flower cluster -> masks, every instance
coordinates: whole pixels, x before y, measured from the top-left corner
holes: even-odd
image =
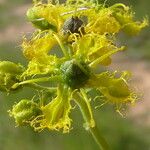
[[[27,68],[22,67],[20,64],[16,64],[6,61],[0,61],[0,90],[10,92],[25,86],[37,89],[45,95],[35,102],[33,100],[23,99],[10,110],[10,114],[15,120],[18,125],[26,125],[28,124],[38,131],[48,128],[50,130],[61,130],[65,133],[70,131],[72,120],[70,116],[72,109],[71,101],[74,101],[80,108],[85,121],[85,125],[87,129],[95,127],[95,123],[90,102],[91,100],[90,91],[95,90],[99,91],[95,98],[100,97],[104,98],[102,103],[112,104],[116,106],[116,110],[119,110],[123,105],[136,103],[137,98],[136,94],[129,85],[130,73],[127,71],[121,72],[117,71],[111,72],[106,69],[112,62],[111,56],[116,53],[124,50],[125,46],[117,46],[115,38],[120,31],[133,36],[138,34],[143,27],[147,26],[147,19],[144,19],[143,22],[138,22],[134,21],[134,14],[129,7],[119,3],[109,7],[89,1],[79,0],[67,0],[66,3],[61,4],[57,1],[53,3],[49,1],[48,3],[34,2],[33,7],[27,11],[27,17],[28,19],[36,29],[30,39],[25,37],[24,37],[22,45],[23,53],[28,62]],[[96,71],[98,68],[100,71]]]

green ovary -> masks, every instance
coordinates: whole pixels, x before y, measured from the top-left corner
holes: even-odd
[[[27,16],[28,20],[32,22],[34,26],[42,30],[46,30],[53,29],[51,30],[55,31],[57,30],[56,26],[48,22],[49,21],[44,18],[44,13],[42,16],[42,12],[45,10],[48,11],[48,8],[45,7],[45,9],[43,5],[38,5],[40,6],[35,6],[31,8],[27,11]]]
[[[66,84],[73,89],[83,87],[81,86],[85,85],[90,76],[90,72],[88,67],[85,63],[79,62],[75,60],[69,60],[71,61],[66,61],[65,63],[61,65],[61,69],[63,77],[65,84]]]

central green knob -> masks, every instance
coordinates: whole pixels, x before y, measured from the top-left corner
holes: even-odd
[[[90,72],[89,68],[86,63],[80,62],[75,61],[77,60],[69,60],[71,61],[67,61],[61,65],[61,69],[63,76],[64,82],[73,89],[78,88],[79,88],[85,85],[85,84],[89,78],[90,76]]]

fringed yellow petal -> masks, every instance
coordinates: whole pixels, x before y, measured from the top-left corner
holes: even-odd
[[[82,58],[86,59],[89,63],[91,63],[101,58],[106,55],[108,56],[106,58],[102,58],[104,59],[95,63],[103,65],[105,66],[110,64],[111,62],[111,57],[110,59],[111,54],[109,55],[106,54],[113,53],[114,51],[114,53],[118,51],[123,49],[123,47],[121,48],[116,47],[110,39],[108,39],[106,35],[100,35],[96,34],[92,33],[94,34],[87,34],[81,37],[80,39],[76,40],[76,41],[73,45],[74,52],[76,57],[80,57],[82,54]]]
[[[54,73],[53,72],[55,71],[56,67],[57,60],[56,56],[48,55],[50,56],[46,55],[42,55],[42,57],[38,57],[38,59],[36,58],[32,59],[29,63],[27,69],[23,74],[24,77],[29,76],[40,74]]]
[[[41,130],[45,128],[48,128],[50,130],[55,130],[60,131],[58,130],[62,129],[63,133],[68,133],[70,131],[71,125],[71,119],[69,117],[70,112],[71,108],[70,99],[70,94],[68,90],[69,89],[61,88],[59,86],[57,93],[57,97],[50,102],[50,103],[46,105],[41,107],[41,109],[43,114],[44,115],[40,117],[42,118],[38,118],[32,122],[32,126],[36,129],[34,130]]]
[[[129,7],[126,6],[122,4],[123,7],[121,8],[119,8],[120,6],[116,4],[116,7],[115,5],[113,6],[112,7],[114,12],[113,15],[119,23],[121,27],[122,30],[127,34],[133,36],[137,35],[144,27],[148,26],[148,20],[146,17],[142,22],[136,21],[134,21],[134,14]]]
[[[41,56],[46,54],[51,50],[54,45],[56,45],[56,41],[53,37],[51,33],[52,32],[50,32],[46,34],[46,32],[40,32],[36,35],[33,35],[33,38],[31,40],[27,40],[25,37],[24,40],[22,44],[23,53],[26,58],[30,60],[34,58],[36,58],[41,57]]]
[[[93,77],[94,78],[88,81],[90,82],[86,85],[90,84],[88,85],[92,86],[91,85],[96,88],[101,92],[108,103],[118,104],[133,103],[137,100],[137,98],[136,93],[131,90],[128,83],[128,79],[130,74],[127,72],[123,72],[121,76],[117,77],[119,76],[115,73],[114,74],[107,72],[103,72],[105,73],[102,73]]]
[[[85,31],[88,33],[92,32],[100,34],[109,33],[113,33],[111,34],[118,33],[119,31],[121,26],[120,25],[117,20],[113,17],[113,13],[110,9],[105,8],[101,9],[98,13],[94,10],[91,10],[87,11],[88,21],[88,23],[86,27],[85,26]]]

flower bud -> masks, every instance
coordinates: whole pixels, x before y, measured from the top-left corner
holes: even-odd
[[[13,90],[17,90],[15,89],[11,89],[12,86],[16,83],[20,81],[20,75],[23,73],[24,69],[20,64],[16,64],[12,62],[8,61],[1,61],[0,64],[0,91],[8,91],[6,92]]]
[[[17,104],[13,106],[12,111],[10,111],[10,115],[12,118],[13,116],[17,125],[27,125],[27,123],[28,123],[37,116],[41,113],[41,111],[36,103],[33,102],[27,99],[24,99],[22,100]]]
[[[16,77],[10,74],[8,74],[0,73],[0,91],[7,91],[7,92],[11,90],[12,85],[13,85],[17,82],[19,81]]]
[[[27,15],[28,20],[32,22],[34,26],[42,30],[46,30],[51,29],[54,31],[58,30],[57,29],[56,26],[48,22],[48,20],[47,20],[41,15],[39,15],[43,12],[44,14],[44,10],[47,11],[47,8],[42,5],[37,5],[39,6],[35,6],[31,8],[28,10],[26,15]]]
[[[12,62],[8,61],[1,61],[0,64],[0,72],[3,73],[7,73],[15,75],[21,74],[22,73],[24,69],[20,64],[16,64]]]

